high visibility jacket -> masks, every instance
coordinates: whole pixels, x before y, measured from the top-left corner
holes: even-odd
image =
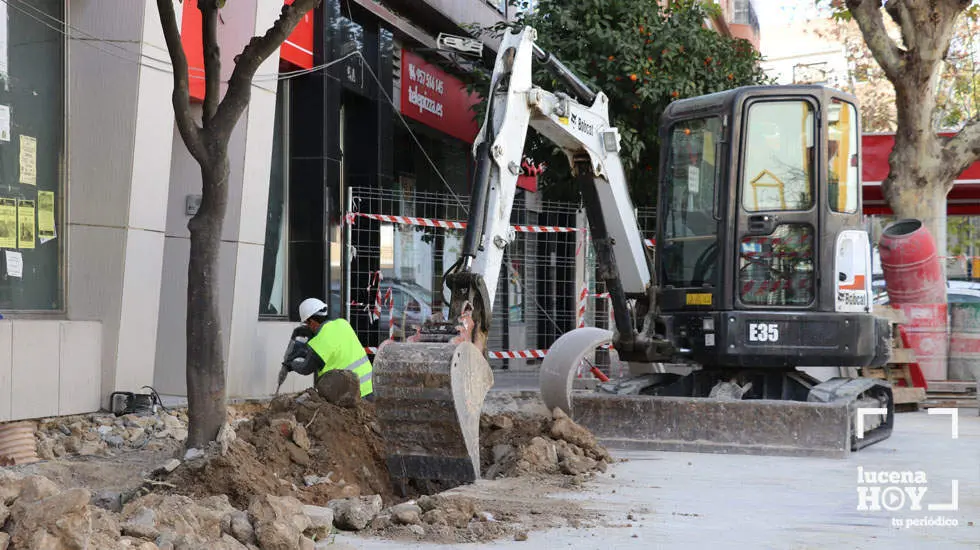
[[[318,378],[331,370],[342,369],[352,371],[359,379],[361,397],[367,396],[373,392],[372,375],[372,366],[362,345],[350,324],[344,319],[336,319],[322,325],[316,335],[308,342],[308,346],[320,357],[324,364],[318,374]]]

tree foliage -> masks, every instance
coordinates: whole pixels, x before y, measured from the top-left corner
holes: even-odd
[[[705,26],[716,7],[689,0],[671,2],[665,7],[656,0],[539,0],[533,13],[523,12],[514,23],[502,24],[482,31],[500,35],[506,28],[530,26],[538,31],[537,44],[558,58],[596,91],[603,91],[610,99],[610,117],[622,136],[622,156],[634,202],[638,205],[651,205],[655,203],[659,121],[665,108],[673,101],[747,85],[769,83],[760,66],[761,57],[748,41],[724,36]],[[542,179],[545,195],[551,199],[576,200],[578,191],[571,185],[567,160],[551,143],[531,134],[526,152],[537,162],[544,162],[549,167]],[[534,83],[551,91],[565,91],[550,74],[537,68]],[[479,92],[486,91],[486,80],[479,80],[471,84]]]

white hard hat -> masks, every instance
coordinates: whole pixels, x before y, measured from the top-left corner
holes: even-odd
[[[327,304],[321,300],[316,298],[307,298],[299,305],[299,314],[301,322],[306,322],[309,318],[318,313],[326,313],[327,308]]]

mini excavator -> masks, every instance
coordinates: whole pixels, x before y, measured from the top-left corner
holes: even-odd
[[[541,398],[549,408],[560,407],[599,436],[626,445],[669,450],[839,456],[890,437],[895,414],[890,385],[876,379],[836,377],[821,381],[798,367],[812,366],[864,367],[886,363],[890,350],[888,322],[873,315],[871,295],[871,241],[861,219],[859,105],[854,97],[823,86],[758,86],[744,87],[671,103],[662,117],[656,243],[653,251],[644,247],[620,157],[620,132],[610,124],[608,99],[535,44],[536,31],[529,27],[504,33],[487,92],[488,108],[473,150],[475,169],[462,253],[443,279],[451,294],[448,320],[428,320],[409,341],[383,343],[374,362],[376,407],[391,476],[397,485],[452,486],[480,479],[479,418],[494,377],[485,354],[504,250],[515,237],[509,221],[529,126],[565,151],[584,205],[597,258],[597,278],[604,283],[613,307],[614,330],[586,327],[567,332],[552,345],[541,366]],[[630,379],[611,381],[590,394],[571,391],[581,361],[600,346],[610,346],[629,367]],[[570,93],[554,93],[534,85],[532,63],[544,65]],[[689,365],[687,372],[666,372],[664,365]]]

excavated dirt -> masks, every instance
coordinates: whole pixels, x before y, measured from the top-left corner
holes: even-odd
[[[225,455],[214,455],[200,461],[187,461],[165,480],[179,493],[199,497],[226,493],[235,507],[246,507],[252,497],[265,495],[292,496],[307,504],[324,503],[334,498],[379,494],[386,503],[394,500],[384,459],[384,449],[374,417],[373,405],[362,401],[353,408],[344,408],[325,402],[312,391],[295,396],[280,396],[252,417],[239,420],[234,428],[237,438],[231,442]]]
[[[522,540],[528,531],[558,527],[582,527],[601,524],[597,514],[585,512],[579,505],[553,494],[577,489],[612,462],[607,451],[585,430],[559,411],[548,412],[536,398],[517,403],[507,397],[489,401],[481,418],[482,470],[487,481],[408,501],[395,495],[385,465],[383,444],[372,403],[360,402],[350,409],[327,403],[313,391],[280,397],[270,402],[229,406],[229,436],[196,457],[185,456],[179,442],[187,436],[183,410],[146,417],[115,417],[100,415],[41,423],[37,441],[52,449],[52,459],[32,465],[16,467],[21,475],[46,475],[63,488],[81,487],[90,492],[92,506],[83,508],[81,494],[72,496],[79,519],[103,517],[108,507],[112,526],[132,520],[125,512],[139,502],[166,518],[169,509],[189,508],[221,498],[220,517],[250,511],[257,501],[267,502],[271,498],[294,498],[305,505],[358,508],[365,522],[354,529],[373,536],[405,541],[455,544],[508,539]],[[206,548],[236,547],[226,530],[195,528],[187,530]],[[154,531],[143,525],[123,529],[146,541],[166,542],[140,534]],[[187,516],[212,518],[216,513],[196,509]],[[154,528],[163,533],[169,524],[157,521]],[[334,519],[337,529],[349,529],[343,521]],[[378,497],[378,508],[363,505]],[[118,536],[114,526],[105,536]],[[64,446],[66,457],[57,458]]]

